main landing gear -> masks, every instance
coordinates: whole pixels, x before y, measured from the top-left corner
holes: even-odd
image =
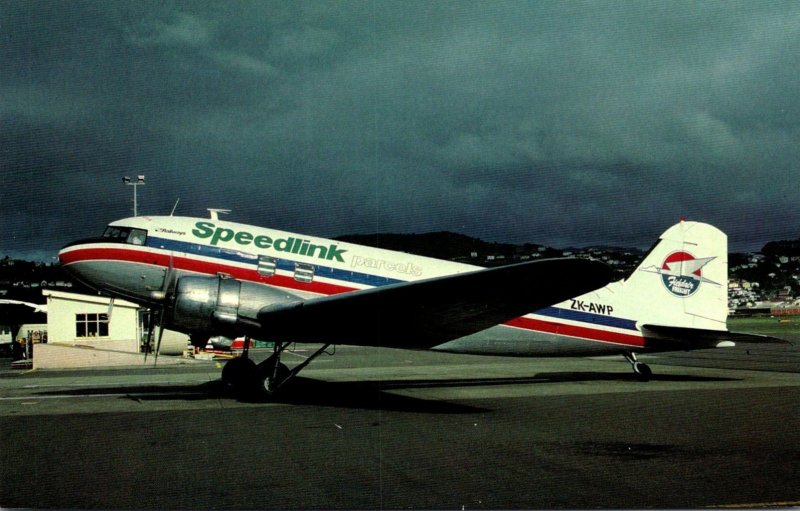
[[[641,381],[649,381],[650,377],[652,376],[652,372],[648,365],[644,363],[637,360],[636,352],[627,352],[623,354],[625,357],[632,366],[633,370],[637,377]]]
[[[275,343],[273,354],[257,365],[249,356],[250,338],[245,338],[244,350],[241,356],[227,362],[222,371],[222,381],[238,393],[245,393],[263,397],[272,397],[290,380],[295,376],[313,360],[323,353],[331,344],[325,344],[300,364],[291,369],[281,362],[281,353],[292,343]]]

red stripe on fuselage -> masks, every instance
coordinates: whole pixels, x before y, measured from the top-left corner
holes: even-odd
[[[642,347],[645,345],[643,337],[639,336],[598,329],[541,320],[525,317],[520,317],[505,323],[506,326],[511,326],[517,328],[590,340],[618,344],[635,347]]]
[[[180,270],[189,271],[212,276],[220,273],[224,273],[236,279],[326,295],[332,295],[356,290],[356,288],[316,281],[309,283],[301,283],[290,277],[280,275],[266,276],[260,274],[254,269],[248,269],[236,266],[199,260],[176,255],[172,257],[172,268]],[[88,261],[116,261],[166,267],[170,267],[170,256],[166,254],[126,248],[86,248],[69,251],[61,254],[61,260],[64,265]]]
[[[326,295],[331,295],[359,290],[356,288],[315,281],[311,283],[301,283],[290,277],[280,275],[266,276],[260,275],[257,271],[214,262],[209,262],[181,256],[172,256],[172,268],[213,276],[223,272],[237,279]],[[644,347],[644,337],[603,330],[524,317],[520,317],[504,323],[504,325],[525,330],[561,335],[589,340],[618,344],[634,347]],[[67,251],[60,254],[61,263],[65,265],[88,261],[117,261],[166,267],[170,266],[170,256],[166,254],[128,248],[84,248]]]

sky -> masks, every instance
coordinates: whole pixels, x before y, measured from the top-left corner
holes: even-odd
[[[99,234],[108,222],[133,215],[133,188],[122,184],[122,176],[145,175],[146,184],[137,188],[139,214],[169,214],[179,200],[175,215],[207,216],[206,208],[231,208],[228,220],[327,237],[354,233],[454,231],[492,241],[569,246],[610,245],[646,248],[681,217],[711,223],[727,233],[732,251],[758,250],[769,240],[800,238],[800,3],[793,1],[397,1],[139,1],[133,2],[0,0],[0,256],[50,261],[67,242]]]

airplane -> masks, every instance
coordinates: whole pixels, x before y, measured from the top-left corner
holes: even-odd
[[[274,342],[274,353],[258,365],[245,353],[225,364],[221,379],[236,390],[254,389],[270,397],[332,344],[341,344],[486,355],[527,356],[586,356],[622,354],[640,379],[649,380],[652,371],[636,354],[732,346],[734,341],[773,342],[774,338],[727,331],[727,235],[709,224],[682,220],[664,233],[629,277],[612,283],[612,270],[602,262],[584,258],[555,258],[487,268],[221,220],[216,209],[209,217],[137,216],[110,223],[100,237],[71,242],[59,251],[60,263],[77,279],[100,293],[133,301],[151,309],[160,327],[187,333],[193,345],[205,346],[210,336],[244,337]],[[322,344],[312,356],[291,370],[281,362],[281,352],[296,342]]]
[[[31,322],[40,323],[39,315],[47,313],[47,305],[11,299],[0,299],[0,325],[7,326],[9,332],[7,340],[0,340],[0,353],[11,353],[15,342],[23,325]]]

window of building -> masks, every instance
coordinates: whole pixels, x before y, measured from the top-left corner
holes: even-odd
[[[104,313],[101,314],[91,313],[85,314],[76,314],[76,337],[80,338],[95,337],[108,337],[109,333],[109,325],[108,314]]]

